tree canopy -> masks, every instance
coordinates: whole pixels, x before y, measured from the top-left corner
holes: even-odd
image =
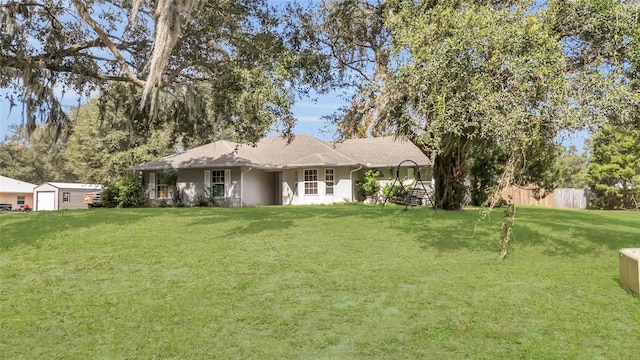
[[[587,180],[596,197],[591,200],[591,206],[602,209],[638,209],[640,197],[640,129],[617,126],[607,124],[594,134],[592,138],[592,150],[587,172]]]
[[[153,117],[160,106],[164,112],[170,111],[174,119],[182,124],[184,133],[196,133],[213,122],[222,123],[224,128],[234,128],[238,138],[253,142],[275,123],[279,123],[284,131],[291,129],[293,122],[290,109],[297,93],[319,84],[327,73],[324,61],[302,46],[306,40],[296,29],[286,25],[288,19],[264,0],[206,1],[141,0],[137,1],[93,1],[72,0],[34,1],[12,0],[0,3],[0,87],[11,90],[8,99],[12,104],[24,103],[27,129],[33,130],[39,121],[62,128],[68,119],[60,104],[60,94],[71,90],[86,97],[111,91],[109,83],[117,82],[131,84],[142,90],[122,100],[139,106],[126,106],[134,117],[137,112],[147,112]],[[143,101],[148,92],[150,101]]]

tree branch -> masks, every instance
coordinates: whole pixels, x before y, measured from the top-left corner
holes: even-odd
[[[145,81],[141,80],[131,72],[127,63],[116,45],[111,40],[104,30],[90,15],[86,7],[78,0],[72,0],[72,1],[76,8],[80,17],[90,25],[97,34],[102,42],[111,52],[114,56],[116,60],[120,65],[120,68],[130,82],[140,87],[144,87]]]

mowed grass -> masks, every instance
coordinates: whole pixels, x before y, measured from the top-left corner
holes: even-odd
[[[400,207],[347,205],[307,207],[144,209],[111,209],[30,213],[0,213],[0,359],[206,359],[211,358],[300,359],[414,359],[419,358],[442,359],[636,359],[640,336],[640,298],[622,288],[619,281],[618,250],[625,247],[640,247],[640,213],[519,208],[509,255],[505,261],[497,260],[501,213],[499,209],[476,227],[479,211],[439,212],[418,208],[403,212]]]

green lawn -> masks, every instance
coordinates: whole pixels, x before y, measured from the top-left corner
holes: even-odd
[[[519,208],[510,253],[505,261],[497,260],[501,213],[499,209],[475,229],[479,211],[441,212],[419,209],[346,205],[307,207],[140,209],[108,209],[31,213],[0,213],[0,359],[158,359],[244,358],[267,359],[299,358],[368,359],[374,358],[573,359],[629,359],[638,357],[640,333],[640,298],[622,289],[619,282],[618,249],[625,247],[640,247],[640,212],[609,212]]]

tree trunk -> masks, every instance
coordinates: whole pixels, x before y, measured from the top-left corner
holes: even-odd
[[[464,151],[464,146],[459,145],[452,146],[450,150],[436,155],[434,160],[433,169],[435,184],[434,200],[436,208],[447,210],[460,210],[466,193],[464,163],[466,159]]]

